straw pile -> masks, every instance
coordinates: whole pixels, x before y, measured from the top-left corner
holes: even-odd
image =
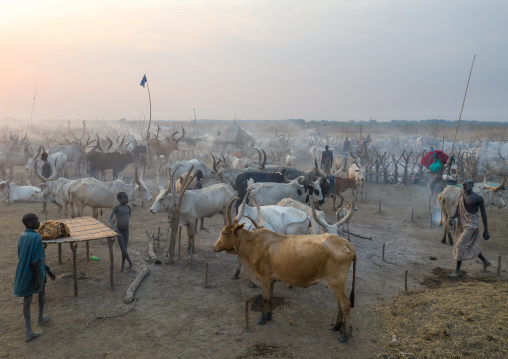
[[[508,283],[504,281],[484,281],[463,276],[461,280],[446,280],[434,289],[399,294],[392,300],[377,308],[376,312],[387,330],[385,352],[381,357],[390,358],[508,358]]]

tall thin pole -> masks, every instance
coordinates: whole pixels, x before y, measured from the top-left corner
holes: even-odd
[[[151,122],[151,97],[149,87],[148,81],[146,81],[148,91],[149,99],[149,106],[150,110],[149,117],[149,124],[147,130],[147,141],[149,138],[149,133]]]
[[[469,84],[472,71],[476,55],[475,53],[472,63],[468,79],[465,93],[462,106],[461,109],[458,122],[457,125],[456,132],[455,134],[451,152],[451,156],[453,155],[456,138],[458,131],[462,113],[464,106],[467,94]]]
[[[33,100],[33,104],[31,114],[31,127],[33,127],[33,115],[34,109],[36,98],[36,93],[38,85],[38,75],[37,77],[35,89]]]

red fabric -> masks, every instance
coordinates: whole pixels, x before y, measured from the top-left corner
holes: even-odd
[[[427,169],[435,162],[435,158],[433,152],[429,151],[421,160],[421,164],[427,168]],[[443,152],[439,150],[435,150],[434,152],[436,156],[439,160],[440,159],[443,166],[447,163],[448,159],[448,155],[447,155]]]

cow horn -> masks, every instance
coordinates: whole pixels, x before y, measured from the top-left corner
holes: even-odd
[[[216,160],[213,154],[211,154],[213,161],[213,169],[216,173],[218,172]]]
[[[261,229],[265,227],[262,226],[258,223],[252,218],[249,216],[245,215],[245,217],[249,219],[252,223],[256,229]]]
[[[139,179],[138,170],[137,166],[135,166],[135,182],[137,185],[141,185],[141,183]]]
[[[48,159],[48,163],[51,168],[52,171],[50,176],[49,180],[53,180],[57,177],[58,173],[57,166],[58,157],[55,157],[55,164],[56,165],[52,166],[50,161]]]
[[[170,180],[170,184],[169,183],[168,187],[170,186],[170,191],[176,195],[176,184],[174,180],[175,175],[178,169],[181,165],[182,164],[178,164],[174,169],[171,174]],[[167,191],[166,193],[168,193]]]
[[[327,176],[317,164],[317,160],[315,157],[315,167],[319,175],[320,176],[326,178]]]
[[[178,131],[173,133],[172,136],[172,140],[173,140],[178,143],[179,141],[183,139],[185,135],[185,131],[182,125],[182,134],[180,138],[176,139],[174,137],[178,132]]]
[[[264,150],[262,149],[261,151],[263,152],[263,156],[264,156],[263,160],[262,169],[266,168],[265,167],[266,161],[266,154]]]
[[[234,219],[235,222],[239,222],[242,218],[244,214],[246,205],[247,198],[249,197],[249,193],[250,193],[252,189],[253,188],[249,189],[245,195],[239,210],[237,215]]]
[[[315,186],[315,182],[313,181],[312,181],[310,173],[308,175],[309,182],[311,186]]]
[[[355,163],[357,159],[356,158],[352,153],[351,148],[351,146],[349,150],[350,154],[350,155],[355,161]]]
[[[237,200],[239,200],[239,197],[234,197],[229,201],[226,212],[227,218],[227,223],[226,225],[230,227],[233,226],[233,222],[231,218],[231,212],[230,214],[232,203],[235,202]]]
[[[502,188],[503,188],[506,182],[506,179],[504,175],[503,178],[503,179],[500,185],[496,187],[492,187],[487,185],[487,183],[484,178],[484,188],[486,188],[492,190],[493,192],[497,192],[498,191]]]
[[[97,135],[96,145],[97,147],[100,151],[104,152],[104,150],[101,145],[100,140],[100,138],[98,134]]]
[[[109,145],[106,147],[105,151],[109,151],[111,148],[113,144],[113,141],[108,137],[105,138],[109,141]]]
[[[263,220],[261,211],[260,207],[258,203],[254,198],[250,197],[252,201],[255,205],[257,210],[257,218],[260,225],[262,226]]]
[[[43,177],[42,175],[38,173],[37,168],[37,164],[38,160],[35,160],[34,169],[35,173],[39,178],[42,182],[47,183],[45,182],[49,179]]]
[[[163,163],[162,163],[158,169],[156,176],[157,181],[159,186],[160,191],[164,191],[165,189],[162,183],[162,181],[160,177],[160,169],[167,163],[165,162]]]
[[[349,221],[353,214],[354,203],[354,199],[352,199],[350,203],[347,207],[349,207],[349,211],[347,215],[341,220],[334,225],[338,228],[339,228]],[[338,212],[340,209],[337,211]]]
[[[284,179],[286,183],[292,183],[292,181],[291,180],[287,178],[286,174],[282,175],[284,176]]]
[[[324,232],[328,233],[327,229],[328,225],[325,221],[324,223],[321,219],[319,219],[315,210],[313,202],[311,200],[311,204],[312,214],[314,219],[322,228]]]
[[[262,162],[261,153],[256,147],[255,149],[258,153],[258,159],[259,157],[258,166],[261,171],[262,167]]]
[[[41,145],[38,150],[34,156],[33,157],[34,160],[38,158],[40,155],[42,150]]]
[[[506,160],[506,158],[502,156],[501,157],[500,151],[500,147],[498,150],[499,157],[503,160]]]

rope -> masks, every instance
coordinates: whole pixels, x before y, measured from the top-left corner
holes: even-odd
[[[98,316],[93,318],[88,321],[87,322],[87,327],[91,327],[90,328],[97,326],[102,323],[105,319],[110,318],[116,317],[127,313],[132,310],[134,306],[136,303],[137,299],[134,299],[134,301],[131,307],[127,310],[123,312],[116,314],[108,315],[106,314],[102,316]],[[89,323],[95,320],[98,320],[97,324],[93,325],[95,326],[90,326]]]

